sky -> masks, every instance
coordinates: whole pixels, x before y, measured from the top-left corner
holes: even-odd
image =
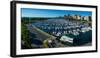
[[[66,10],[55,10],[43,9],[39,9],[27,8],[23,8],[22,7],[21,12],[22,17],[55,17],[62,16],[70,14],[71,15],[76,15],[87,16],[91,16],[92,14],[92,12],[86,11],[80,11]]]

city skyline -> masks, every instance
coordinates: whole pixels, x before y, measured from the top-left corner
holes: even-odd
[[[70,14],[71,15],[76,15],[87,16],[91,16],[92,14],[92,12],[88,11],[80,11],[66,10],[56,10],[42,9],[38,9],[26,8],[22,8],[21,11],[21,16],[24,17],[55,17],[62,16]]]

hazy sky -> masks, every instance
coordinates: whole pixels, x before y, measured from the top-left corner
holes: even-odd
[[[22,17],[54,17],[63,16],[68,14],[73,15],[78,14],[76,15],[87,16],[91,16],[92,14],[92,12],[84,11],[79,11],[65,10],[56,10],[42,9],[36,9],[26,8],[22,8],[21,11]]]

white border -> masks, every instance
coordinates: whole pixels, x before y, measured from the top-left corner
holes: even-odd
[[[33,54],[47,53],[62,52],[68,52],[83,51],[96,50],[95,47],[97,46],[95,45],[96,39],[96,34],[95,36],[96,33],[95,32],[96,28],[95,30],[96,25],[95,20],[96,22],[96,15],[95,17],[96,11],[96,9],[94,8],[88,8],[78,7],[64,6],[57,6],[47,5],[43,5],[29,4],[17,4],[16,7],[16,23],[17,21],[16,26],[17,30],[16,31],[16,38],[17,36],[16,41],[16,54],[18,55]],[[21,8],[28,8],[43,9],[52,9],[56,10],[54,9],[61,10],[74,10],[78,11],[76,10],[87,11],[91,11],[92,13],[92,20],[93,18],[92,23],[92,46],[88,46],[78,47],[72,47],[58,48],[51,48],[37,49],[30,49],[22,50],[21,47]]]

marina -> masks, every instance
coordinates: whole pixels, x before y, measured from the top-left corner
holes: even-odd
[[[49,20],[35,22],[35,23],[30,24],[32,28],[31,27],[31,30],[34,26],[38,29],[42,31],[39,31],[37,35],[41,35],[40,34],[39,32],[43,32],[41,34],[44,36],[37,36],[38,38],[37,39],[41,41],[41,42],[47,40],[52,40],[48,42],[51,42],[53,40],[57,40],[53,43],[55,43],[55,47],[57,47],[59,43],[60,45],[61,43],[60,47],[61,45],[66,46],[78,46],[83,45],[87,43],[90,43],[92,40],[92,27],[91,27],[87,24],[86,23],[82,23],[79,21],[71,21],[63,19],[47,19]],[[44,34],[44,32],[47,34],[49,34],[49,36]],[[50,37],[53,36],[54,36],[54,38]],[[31,41],[34,43],[34,40]]]

